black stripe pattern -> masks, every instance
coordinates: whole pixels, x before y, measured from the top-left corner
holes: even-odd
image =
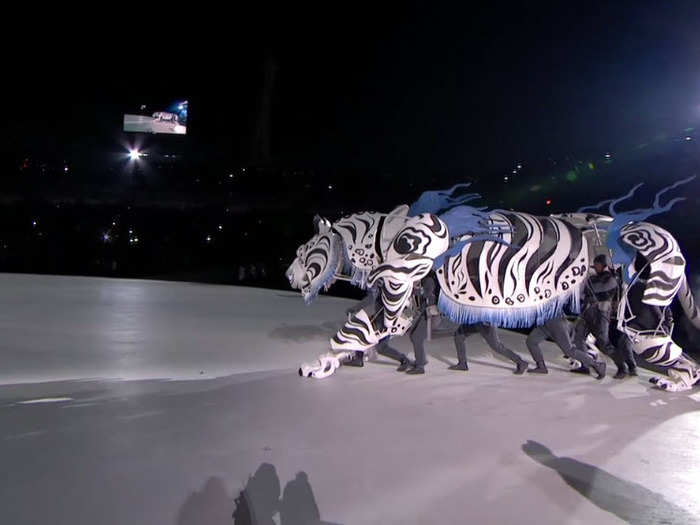
[[[468,306],[494,308],[506,310],[518,308],[531,308],[546,304],[572,292],[572,288],[579,286],[585,278],[588,266],[588,247],[581,231],[562,219],[551,217],[539,217],[519,212],[495,212],[490,213],[491,222],[511,231],[500,235],[509,245],[488,240],[466,244],[459,254],[447,258],[444,265],[438,269],[438,277],[442,291],[454,302]]]

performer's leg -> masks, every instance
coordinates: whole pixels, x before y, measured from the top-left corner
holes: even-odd
[[[545,340],[546,340],[547,336],[546,332],[540,327],[535,327],[528,336],[526,340],[526,345],[532,357],[536,364],[536,368],[528,370],[528,373],[548,374],[548,372],[539,344]]]
[[[582,350],[586,348],[586,340],[590,331],[588,324],[585,317],[588,312],[586,309],[576,321],[574,326],[573,343],[573,347],[576,349]],[[578,369],[570,370],[573,372],[587,374],[589,373],[589,368],[583,364]],[[568,347],[571,347],[569,343]]]
[[[479,332],[486,341],[492,350],[506,357],[516,363],[516,369],[514,373],[519,375],[524,373],[528,367],[527,362],[514,352],[506,347],[500,340],[497,332],[497,328],[493,326],[480,323],[478,326]]]
[[[618,368],[618,370],[614,377],[620,379],[624,378],[627,374],[637,376],[636,363],[631,342],[626,334],[621,334],[617,346],[613,355],[613,358]]]
[[[609,309],[605,308],[601,310],[596,307],[591,307],[587,312],[585,319],[589,329],[596,339],[596,345],[601,352],[615,360],[615,346],[611,344],[609,334],[610,321],[609,314]]]
[[[593,367],[597,374],[597,379],[602,379],[605,375],[606,363],[602,361],[598,362],[594,361],[588,353],[573,345],[570,340],[568,322],[563,318],[556,318],[548,321],[545,325],[553,340],[562,350],[568,357],[575,359],[583,364],[581,368],[574,371],[580,370],[584,373],[588,373],[589,368]],[[581,338],[582,333],[587,333],[587,329],[584,326],[582,331],[578,332],[578,336],[576,340],[585,340],[585,337]],[[575,329],[580,330],[578,323]]]
[[[634,351],[633,350],[631,342],[627,340],[626,346],[629,350],[625,352],[625,361],[628,367],[628,374],[631,376],[637,376],[637,365]]]
[[[596,337],[596,345],[604,354],[613,359],[617,367],[617,373],[612,377],[619,379],[626,377],[626,358],[627,350],[623,349],[619,350],[612,345],[609,339],[609,319],[605,312],[599,311],[599,316],[596,325],[592,327],[594,336]]]
[[[396,370],[401,371],[405,371],[409,366],[411,364],[410,361],[406,355],[390,346],[389,345],[389,337],[386,337],[377,344],[376,349],[378,354],[385,356],[400,362],[400,367]]]
[[[465,371],[468,370],[468,365],[466,355],[466,345],[465,341],[467,336],[466,331],[466,325],[460,325],[457,329],[454,335],[454,340],[458,361],[458,363],[449,367],[450,370],[461,370]]]
[[[346,358],[341,361],[343,365],[353,367],[364,367],[364,352],[360,351],[355,351]]]
[[[577,318],[574,324],[573,337],[572,343],[574,347],[578,349],[582,349],[586,347],[586,339],[590,332],[587,324],[584,318],[582,317]]]
[[[424,345],[424,343],[427,337],[427,323],[426,316],[421,314],[415,326],[411,329],[410,338],[414,348],[415,361],[413,367],[407,370],[407,374],[423,374],[425,364],[427,364],[427,360]]]

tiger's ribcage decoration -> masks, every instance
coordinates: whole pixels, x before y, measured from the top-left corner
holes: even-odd
[[[627,225],[621,229],[621,240],[637,251],[638,255],[625,269],[632,281],[624,290],[618,309],[618,329],[629,338],[634,352],[652,364],[665,368],[669,378],[654,378],[654,382],[662,388],[673,391],[687,390],[700,380],[700,367],[683,353],[682,349],[672,339],[670,328],[664,325],[664,315],[674,298],[678,297],[689,319],[696,327],[700,329],[700,317],[685,275],[685,260],[675,239],[669,232],[653,224],[640,222]]]
[[[447,228],[435,215],[424,214],[413,217],[407,217],[408,205],[398,207],[388,214],[383,214],[372,212],[363,212],[345,217],[333,224],[333,230],[342,238],[346,260],[353,282],[363,288],[370,286],[368,275],[381,264],[412,254],[434,258],[447,248],[448,238]]]
[[[352,283],[358,285],[363,289],[367,287],[367,279],[369,274],[383,259],[383,253],[381,240],[386,234],[385,230],[386,218],[378,213],[363,212],[346,217],[333,224],[333,230],[342,238],[347,266],[350,270]]]
[[[542,323],[560,314],[564,305],[572,301],[577,309],[579,288],[586,278],[588,267],[588,249],[587,242],[581,231],[566,221],[552,217],[538,217],[525,213],[500,211],[489,214],[491,222],[503,232],[498,235],[505,243],[487,240],[466,244],[460,253],[445,260],[445,264],[436,270],[440,286],[440,309],[455,322],[462,324],[486,322],[505,327],[527,327]]]

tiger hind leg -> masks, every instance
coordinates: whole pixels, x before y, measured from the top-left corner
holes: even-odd
[[[700,368],[698,364],[689,359],[685,355],[681,355],[681,357],[673,364],[667,370],[668,377],[662,377],[656,376],[651,378],[650,382],[660,389],[672,392],[679,392],[691,390],[700,380]]]

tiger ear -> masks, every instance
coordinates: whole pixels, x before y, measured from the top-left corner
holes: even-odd
[[[404,204],[397,207],[390,212],[389,215],[392,216],[402,217],[407,215],[409,210],[409,206]]]
[[[323,218],[318,215],[316,215],[313,220],[314,224],[314,229],[316,234],[328,232],[331,228],[331,224],[328,220]]]

